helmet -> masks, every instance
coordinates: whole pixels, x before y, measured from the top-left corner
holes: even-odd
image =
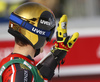
[[[54,32],[55,28],[55,17],[52,11],[46,7],[38,3],[28,2],[26,3],[25,3],[21,5],[11,13],[10,17],[9,26],[8,32],[14,36],[18,36],[17,37],[26,39],[33,47],[35,49],[40,49],[43,45],[45,41],[45,40],[50,41]]]

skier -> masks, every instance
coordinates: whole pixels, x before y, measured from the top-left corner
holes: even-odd
[[[49,54],[44,58],[36,65],[35,66],[34,56],[35,58],[38,54],[43,52],[43,49],[47,42],[50,41],[54,33],[55,29],[55,17],[52,11],[46,7],[40,4],[31,2],[28,2],[21,5],[11,13],[10,17],[9,26],[8,32],[12,35],[13,35],[15,39],[15,43],[13,52],[5,58],[0,62],[0,82],[44,82],[45,79],[50,80],[51,80],[54,75],[54,71],[57,66],[60,62],[66,55],[70,48],[72,48],[73,45],[76,41],[79,35],[77,32],[70,36],[67,35],[67,16],[65,15],[62,16],[59,22],[56,35],[57,35],[57,41],[55,41],[55,44]]]

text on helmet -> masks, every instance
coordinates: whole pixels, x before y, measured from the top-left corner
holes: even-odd
[[[50,22],[46,21],[41,19],[40,22],[42,24],[50,26]]]
[[[45,31],[43,31],[33,27],[32,30],[33,32],[41,35],[45,35]]]

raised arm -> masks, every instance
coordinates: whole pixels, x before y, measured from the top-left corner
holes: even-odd
[[[52,48],[48,55],[44,58],[37,64],[37,68],[38,68],[40,72],[43,77],[49,79],[47,80],[51,80],[54,75],[54,71],[57,66],[60,62],[66,55],[70,48],[72,48],[73,44],[75,43],[78,38],[79,34],[80,33],[76,32],[71,36],[68,36],[67,33],[67,16],[65,15],[63,15],[60,19],[57,29],[56,35],[57,39],[55,42],[55,44]]]

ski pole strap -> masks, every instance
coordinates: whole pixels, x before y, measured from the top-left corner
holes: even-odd
[[[41,75],[40,76],[38,69],[37,71],[37,67],[32,65],[28,62],[22,59],[14,59],[4,64],[0,69],[0,82],[2,82],[2,75],[6,68],[12,64],[16,63],[20,63],[23,64],[28,67],[31,71],[34,77],[34,81],[37,82],[44,82],[44,81]]]

